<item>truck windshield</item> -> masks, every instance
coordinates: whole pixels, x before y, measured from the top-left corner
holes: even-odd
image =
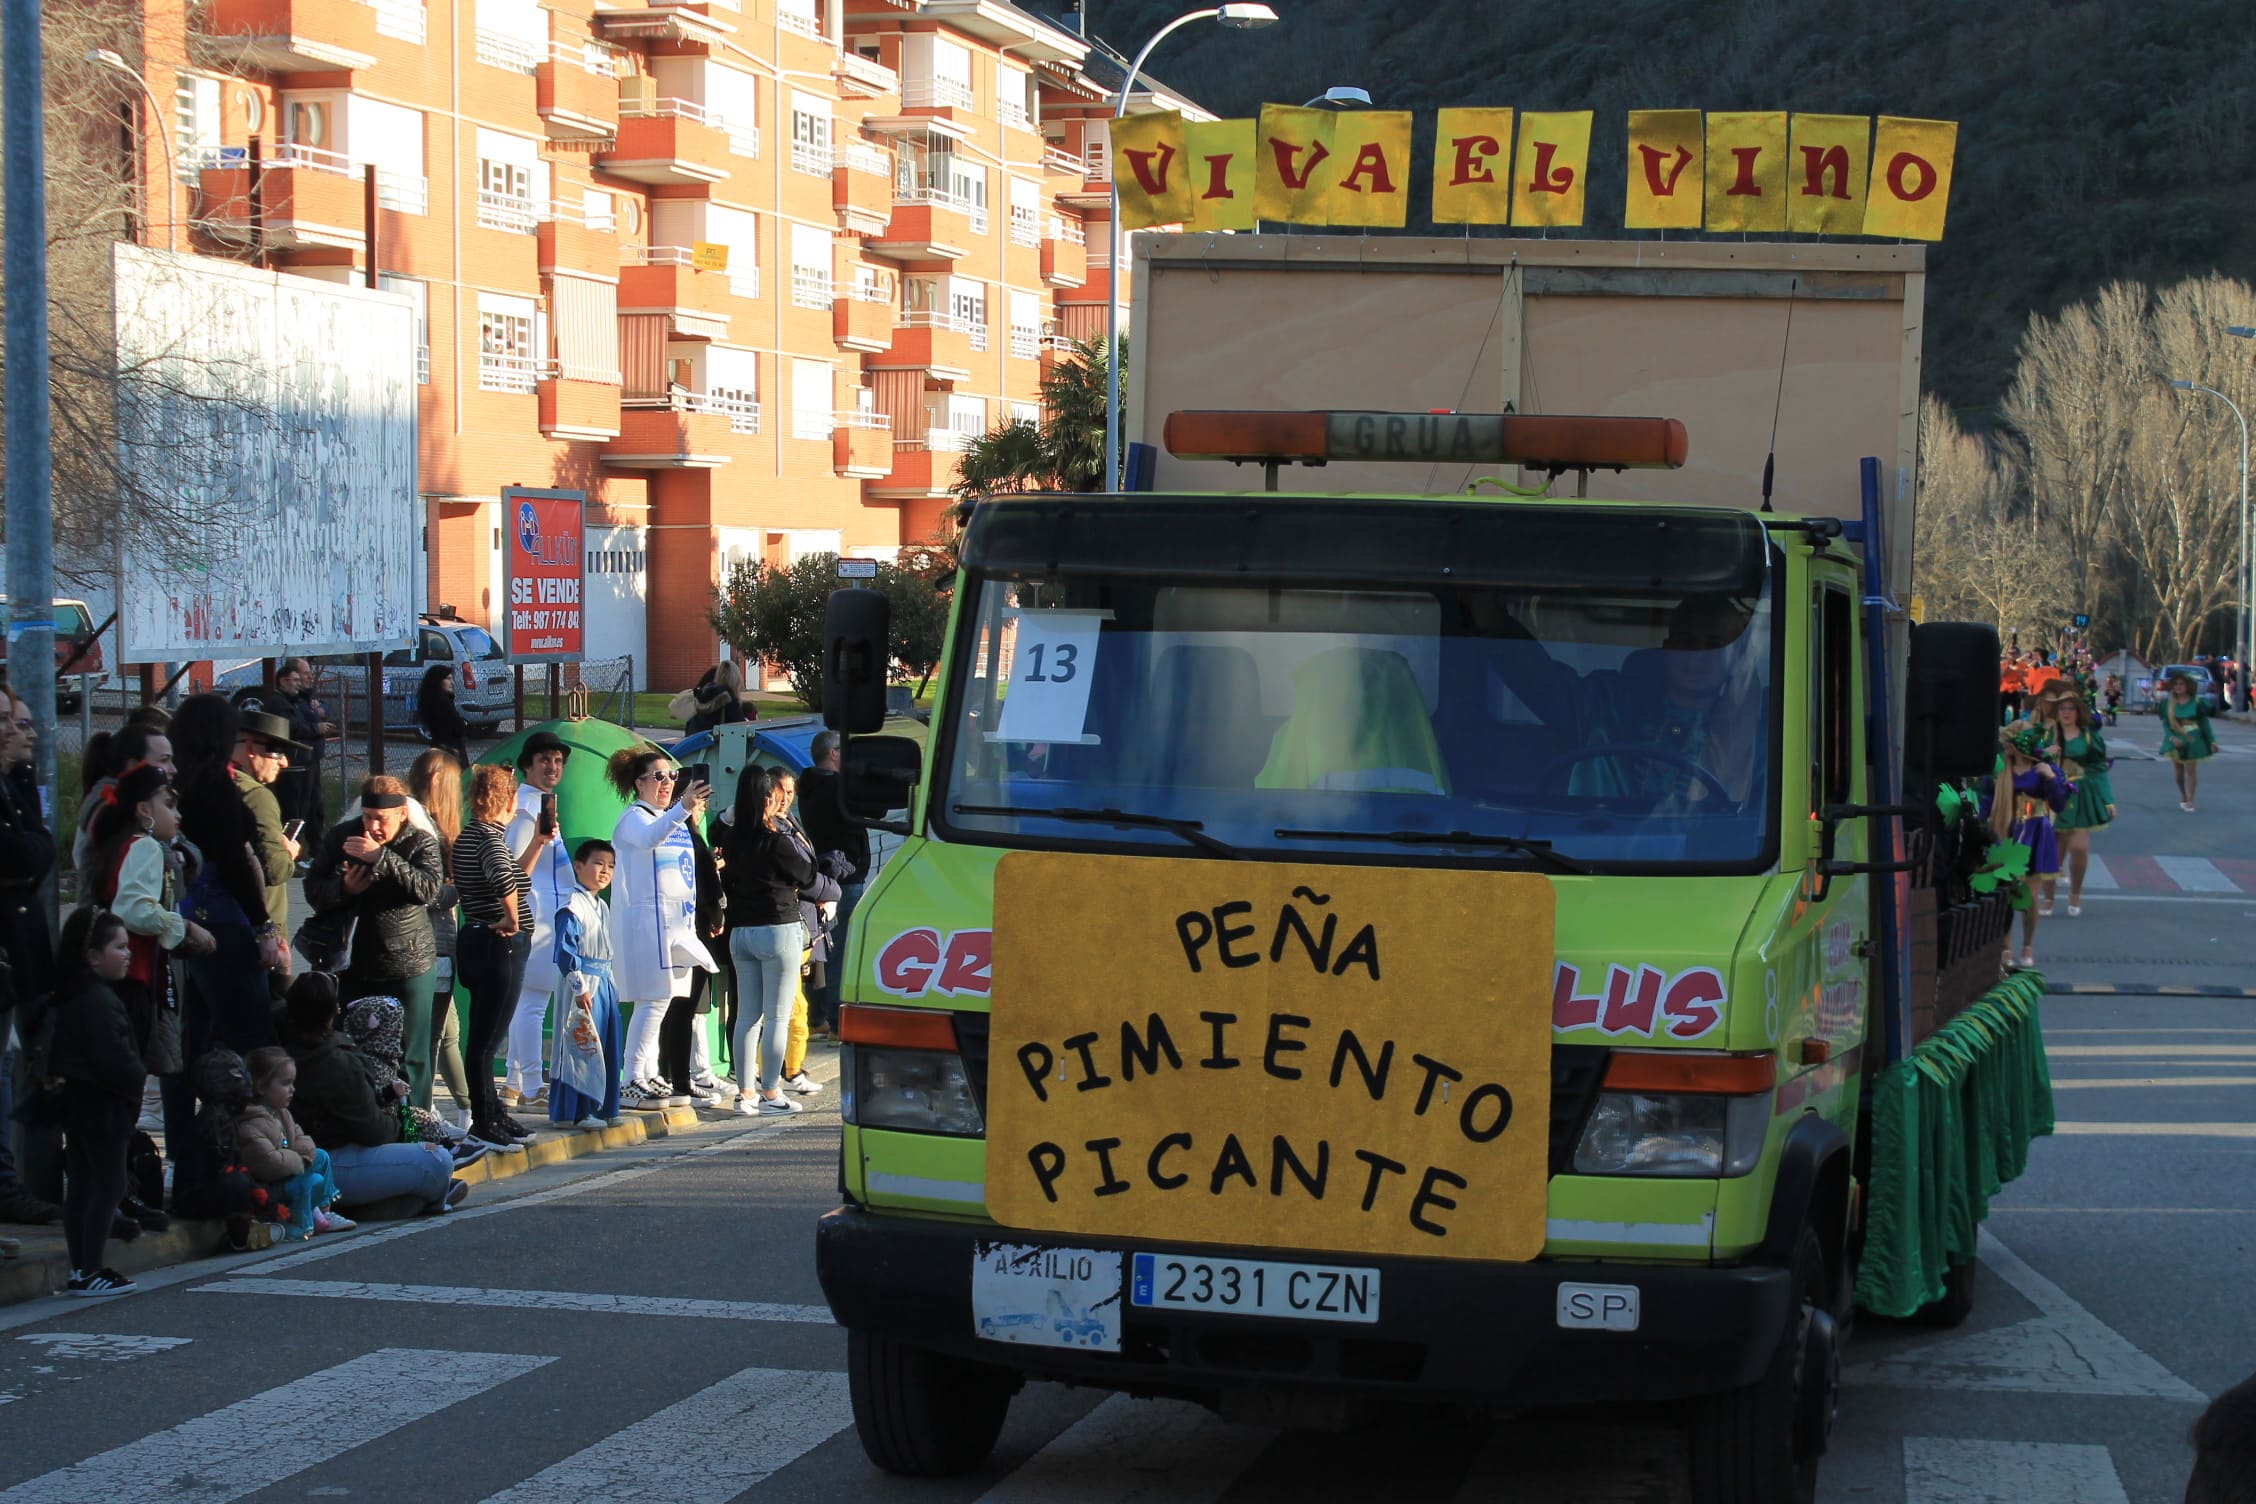
[[[1017,561],[1007,539],[968,548],[946,735],[932,808],[937,825],[953,838],[1014,845],[1205,849],[1217,856],[1477,863],[1548,868],[1755,869],[1772,853],[1776,653],[1769,553],[1757,523],[1716,513],[1715,535],[1609,538],[1609,529],[1652,528],[1652,517],[1627,511],[1581,513],[1574,557],[1514,558],[1513,537],[1466,539],[1489,563],[1402,568],[1406,541],[1366,542],[1359,549],[1383,582],[1355,583],[1357,538],[1385,520],[1321,515],[1291,537],[1289,562],[1248,580],[1259,562],[1227,537],[1214,540],[1219,555],[1169,574],[1085,524],[1077,546],[1065,525],[1033,529],[1041,562]]]

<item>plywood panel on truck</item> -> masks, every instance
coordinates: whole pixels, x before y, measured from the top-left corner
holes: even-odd
[[[1690,431],[1690,463],[1682,471],[1600,474],[1591,494],[1756,507],[1777,411],[1776,507],[1851,518],[1860,514],[1859,459],[1878,457],[1890,525],[1890,577],[1899,596],[1908,586],[1925,252],[1922,246],[1229,235],[1137,235],[1134,246],[1140,292],[1131,339],[1127,435],[1159,449],[1156,490],[1257,490],[1259,471],[1166,456],[1160,437],[1167,412],[1198,408],[1450,410],[1679,417]],[[1281,487],[1326,492],[1455,492],[1496,467],[1343,465],[1288,470]],[[1504,481],[1541,483],[1507,467]]]

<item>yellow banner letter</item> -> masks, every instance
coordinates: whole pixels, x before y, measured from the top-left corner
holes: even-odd
[[[1508,108],[1444,108],[1438,111],[1433,177],[1433,218],[1436,223],[1501,224],[1509,223],[1514,111]]]
[[[1707,157],[1705,177],[1705,227],[1711,231],[1785,231],[1787,224],[1786,191],[1787,116],[1782,112],[1709,113],[1707,116]]]
[[[1869,162],[1870,117],[1795,113],[1791,118],[1788,197],[1790,229],[1798,233],[1849,235],[1862,233]]]
[[[1701,112],[1697,110],[1641,110],[1628,113],[1628,179],[1624,223],[1628,229],[1699,229],[1702,223],[1703,145]]]
[[[1134,229],[1183,223],[1190,217],[1192,173],[1186,150],[1185,125],[1180,112],[1162,111],[1127,116],[1111,122],[1110,136],[1113,171],[1118,186],[1122,228]]]
[[[1329,188],[1338,178],[1333,139],[1335,126],[1343,117],[1336,111],[1264,104],[1257,126],[1255,215],[1258,219],[1307,224],[1327,224]]]
[[[1254,223],[1256,121],[1247,119],[1187,123],[1185,127],[1192,208],[1184,225],[1191,230],[1252,230]]]
[[[1583,222],[1592,112],[1528,112],[1523,118],[1514,177],[1514,198],[1511,222],[1514,226],[1580,226]]]
[[[1957,123],[1881,116],[1877,122],[1871,185],[1862,230],[1865,235],[1938,241],[1942,238],[1953,169]]]
[[[1410,183],[1412,116],[1409,111],[1350,111],[1341,113],[1333,133],[1334,159],[1339,169],[1328,197],[1328,220],[1332,225],[1392,228],[1405,226]]]

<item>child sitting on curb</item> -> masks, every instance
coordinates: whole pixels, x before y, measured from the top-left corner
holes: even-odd
[[[347,1231],[358,1224],[327,1208],[338,1198],[328,1156],[294,1121],[288,1107],[294,1093],[297,1069],[287,1050],[275,1045],[253,1051],[247,1060],[254,1095],[234,1123],[237,1150],[250,1173],[281,1204],[282,1240],[295,1242],[318,1232]]]
[[[378,1096],[401,1116],[403,1141],[436,1144],[448,1148],[458,1169],[484,1156],[484,1148],[471,1142],[465,1130],[447,1123],[435,1110],[412,1106],[404,1073],[404,1006],[398,998],[371,995],[345,1005],[340,1028],[357,1050],[360,1062]]]

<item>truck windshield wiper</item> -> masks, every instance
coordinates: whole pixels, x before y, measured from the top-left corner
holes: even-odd
[[[1530,856],[1555,870],[1575,874],[1587,874],[1590,870],[1584,863],[1555,851],[1550,841],[1502,834],[1473,833],[1464,831],[1434,832],[1405,830],[1371,831],[1280,828],[1272,832],[1276,838],[1289,840],[1382,841],[1405,845],[1453,846],[1493,848]]]
[[[1064,821],[1103,824],[1126,828],[1145,828],[1161,830],[1177,835],[1187,842],[1225,857],[1242,858],[1243,854],[1239,849],[1205,831],[1203,822],[1195,819],[1170,817],[1115,808],[1043,807],[998,805],[971,805],[958,803],[951,806],[951,812],[959,814],[1049,818]]]

